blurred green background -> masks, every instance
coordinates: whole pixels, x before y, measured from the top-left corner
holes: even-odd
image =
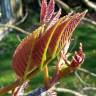
[[[85,61],[84,62],[81,67],[82,67],[92,72],[96,73],[96,26],[89,23],[83,21],[76,29],[74,33],[73,38],[74,39],[71,44],[69,50],[69,52],[74,53],[74,50],[77,50],[79,46],[79,42],[82,42],[83,44],[84,51],[86,55]],[[20,42],[17,38],[16,35],[19,35],[22,40],[25,36],[25,35],[15,30],[14,30],[9,33],[9,34],[4,37],[2,41],[0,41],[0,87],[2,87],[10,84],[15,81],[16,77],[15,78],[15,73],[12,68],[12,56],[14,52],[15,49]],[[95,87],[96,87],[96,77],[93,77],[88,74],[87,74],[83,72],[78,71],[78,72],[82,79],[86,82],[87,84],[86,84],[81,83],[80,81],[74,73],[70,74],[62,79],[61,81],[60,79],[60,84],[57,86],[67,88],[83,93],[80,91],[89,84],[89,86]],[[33,24],[34,26],[38,24],[39,20],[40,7],[38,7],[38,2],[34,1],[30,2],[32,3],[28,3],[29,5],[29,14],[27,18],[23,23],[18,26],[24,29],[29,31],[33,30]],[[36,88],[43,85],[43,73],[38,73],[36,77],[32,78],[31,82],[30,83],[32,89]],[[88,96],[96,96],[96,90],[94,91],[90,90],[85,92]],[[92,18],[90,14],[94,12],[95,16],[96,16],[95,12],[94,11],[90,9],[88,14],[87,17],[90,17],[95,21],[96,17],[94,19],[94,15]],[[67,93],[60,93],[59,91],[58,96],[74,96],[74,95]],[[86,6],[80,6],[74,5],[77,7],[82,7],[82,9],[86,8]],[[50,73],[54,72],[53,71],[53,70],[49,65]],[[63,9],[63,14],[66,14],[64,10]],[[7,94],[3,96],[11,96]],[[68,0],[70,1],[72,0]],[[67,1],[66,3],[68,3]],[[79,1],[77,0],[79,2],[80,0]]]

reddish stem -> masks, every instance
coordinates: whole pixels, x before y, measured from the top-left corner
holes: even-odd
[[[76,66],[75,68],[73,68],[70,66],[66,68],[67,69],[57,71],[50,81],[50,88],[63,77],[69,74],[70,73],[71,73],[76,70]]]

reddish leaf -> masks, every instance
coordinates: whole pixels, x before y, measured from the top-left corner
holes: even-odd
[[[70,40],[73,32],[77,26],[83,18],[85,16],[86,12],[87,11],[80,13],[78,13],[70,17],[71,19],[67,26],[66,27],[62,35],[59,45],[60,47],[59,48],[61,49],[66,47],[67,44],[65,43],[68,42],[70,43]],[[65,50],[66,50],[67,49],[65,49]]]
[[[12,65],[13,63],[13,68],[18,76],[21,77],[23,77],[26,73],[27,69],[29,72],[29,67],[31,71],[33,69],[35,65],[32,65],[32,62],[30,56],[31,58],[32,52],[32,51],[34,44],[35,43],[37,38],[40,38],[39,35],[42,31],[42,28],[45,26],[42,26],[40,27],[36,30],[34,31],[32,35],[28,36],[23,40],[22,41],[18,46],[15,51],[13,57],[13,61]]]
[[[35,65],[40,67],[41,66],[44,66],[43,65],[43,64],[46,60],[46,56],[48,47],[51,39],[53,35],[55,30],[59,24],[60,23],[60,19],[57,23],[46,32],[45,32],[41,38],[39,39],[37,39],[39,40],[35,43],[34,48],[32,52],[33,56],[32,54],[32,60],[34,64],[37,64]],[[39,66],[39,65],[40,65],[40,66]]]
[[[54,13],[54,8],[55,4],[54,0],[50,0],[50,1],[47,8],[46,21],[44,22],[48,23],[52,17]]]
[[[40,21],[43,25],[44,24],[47,12],[47,4],[46,0],[42,0],[41,8]]]
[[[51,21],[50,21],[48,26],[46,30],[47,30],[53,26],[58,20],[61,14],[61,9],[59,9],[59,11],[57,13],[52,16]]]
[[[65,16],[63,23],[62,21],[61,25],[59,25],[54,33],[54,34],[50,43],[49,48],[49,54],[50,54],[54,57],[56,54],[58,48],[60,49],[59,50],[65,47],[65,43],[67,46],[66,42],[68,42],[68,41],[71,37],[74,30],[81,20],[85,15],[85,12],[81,13],[78,13],[74,15],[69,17],[70,18],[65,19],[67,18]],[[62,46],[59,48],[59,45],[63,45]]]
[[[15,70],[16,74],[20,76],[21,78],[23,76],[26,69],[28,60],[29,58],[29,54],[32,55],[30,53],[32,49],[33,43],[35,42],[32,42],[36,40],[32,37],[30,36],[26,39],[24,39],[16,49],[16,50],[13,56],[13,69]]]
[[[48,25],[52,21],[54,22],[54,24],[56,23],[57,20],[58,20],[58,18],[60,17],[60,14],[61,14],[61,10],[58,11],[58,13],[56,15],[54,15],[55,13],[54,13],[54,9],[55,9],[54,7],[55,7],[55,3],[54,0],[50,0],[48,6],[47,6],[47,1],[46,0],[42,0],[42,4],[41,4],[41,14],[40,14],[40,22],[41,22],[41,24],[45,24]],[[53,25],[53,22],[51,26]],[[54,21],[55,21],[55,22]],[[49,27],[48,27],[49,28]]]
[[[39,68],[40,66],[42,67],[44,63],[47,59],[46,60],[47,53],[48,51],[48,56],[50,53],[50,56],[54,57],[56,54],[58,48],[61,47],[59,48],[64,48],[66,44],[67,40],[69,40],[70,39],[73,32],[76,27],[82,18],[85,14],[85,12],[83,13],[78,13],[72,16],[66,16],[58,20],[58,22],[53,26],[45,32],[44,31],[44,26],[42,26],[36,30],[34,31],[32,35],[28,36],[28,38],[24,39],[17,48],[14,54],[13,59],[13,67],[17,75],[21,77],[25,76],[26,74],[30,74],[34,69],[35,68]],[[40,35],[41,33],[41,37]],[[62,46],[59,46],[60,45]]]

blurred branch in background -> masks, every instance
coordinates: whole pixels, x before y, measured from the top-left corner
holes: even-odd
[[[75,75],[83,85],[89,86],[91,84],[86,83],[81,77],[77,71],[73,73],[75,73]]]
[[[88,96],[86,95],[85,95],[73,90],[64,88],[55,88],[55,91],[65,93],[70,93],[71,95],[80,96]]]
[[[27,19],[28,15],[28,8],[25,9],[25,14],[20,21],[16,22],[16,24],[14,25],[18,25],[22,23]]]
[[[67,13],[71,12],[75,12],[75,10],[74,10],[67,4],[61,0],[56,0],[56,1]],[[96,21],[92,20],[88,18],[85,18],[85,16],[83,20],[95,26],[96,26]],[[92,9],[93,7],[96,12],[96,4],[93,3],[88,0],[82,0],[83,2],[86,1],[86,3],[90,4],[92,7]]]
[[[90,72],[90,71],[83,68],[78,68],[79,71],[86,73],[94,77],[96,77],[96,74],[92,72]]]
[[[61,5],[59,6],[61,7],[68,13],[69,12],[73,12],[73,8],[72,10],[67,4],[60,0],[54,0],[58,3],[57,4]]]
[[[82,0],[82,3],[83,1],[86,6],[87,4],[87,6],[95,11],[96,11],[96,4],[92,2],[89,0]]]
[[[96,87],[85,87],[84,86],[83,91],[87,91],[91,90],[96,91]]]
[[[7,24],[9,25],[5,24],[0,24],[0,27],[8,27],[19,31],[20,32],[21,32],[26,35],[30,35],[30,33],[20,28],[15,26],[16,25],[11,25]]]
[[[83,20],[95,26],[96,26],[96,21],[94,21],[88,18],[83,18]]]

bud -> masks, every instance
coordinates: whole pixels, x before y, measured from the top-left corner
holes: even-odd
[[[75,52],[75,54],[73,58],[70,66],[73,67],[77,67],[81,64],[83,63],[85,56],[85,55],[82,48],[82,43],[80,43],[79,51]]]

